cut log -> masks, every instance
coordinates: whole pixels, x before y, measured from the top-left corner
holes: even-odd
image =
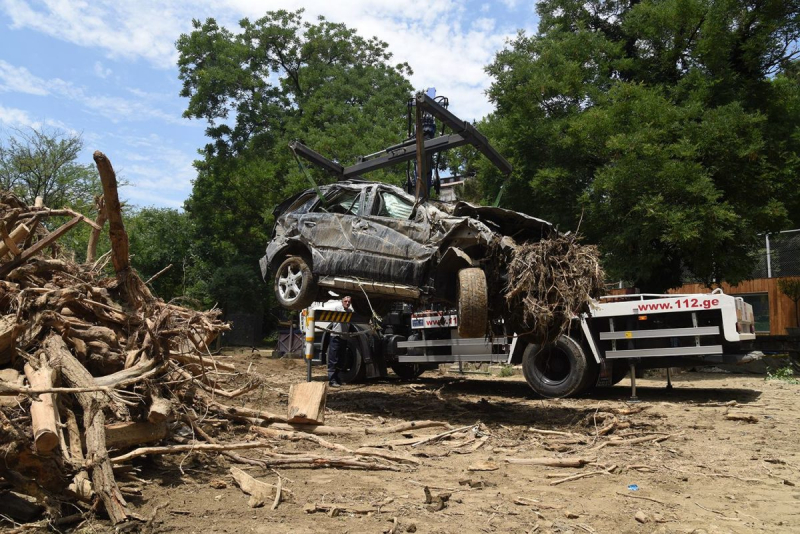
[[[306,382],[291,386],[289,391],[288,412],[288,420],[290,423],[313,424],[324,424],[324,414],[328,384],[324,382]]]
[[[126,448],[159,441],[165,438],[167,434],[167,428],[165,420],[155,424],[148,422],[122,422],[105,425],[105,437],[107,449],[117,449]]]
[[[170,416],[172,409],[172,405],[171,401],[162,397],[153,395],[151,405],[148,412],[148,422],[156,424],[165,422]]]
[[[7,240],[5,235],[3,235],[3,239],[0,243],[0,260],[4,259],[10,251],[16,255],[22,253],[16,245],[20,244],[26,239],[30,232],[30,228],[24,224],[18,224],[11,232]],[[3,233],[6,234],[5,230]]]
[[[47,393],[32,399],[30,411],[33,428],[34,446],[38,454],[48,453],[57,447],[60,442],[57,425],[58,415],[53,394]],[[33,389],[43,389],[52,388],[56,379],[56,372],[44,359],[36,370],[29,364],[25,364],[24,369],[25,375]]]

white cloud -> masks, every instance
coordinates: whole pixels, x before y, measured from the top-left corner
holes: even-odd
[[[407,61],[415,71],[411,81],[415,87],[437,86],[443,94],[461,93],[472,101],[453,103],[479,115],[464,118],[478,118],[492,110],[484,95],[491,79],[482,71],[507,38],[515,35],[517,27],[501,27],[492,16],[493,5],[485,3],[472,7],[456,0],[343,0],[336,2],[317,0],[286,0],[280,3],[247,0],[197,1],[182,3],[169,0],[141,0],[137,2],[121,2],[117,0],[97,0],[92,2],[69,0],[42,0],[34,4],[21,0],[0,0],[15,28],[29,28],[81,46],[102,49],[111,58],[143,59],[160,68],[174,68],[177,56],[174,44],[180,34],[191,31],[191,20],[214,17],[218,23],[233,31],[239,29],[236,23],[241,17],[259,18],[269,9],[305,9],[305,18],[311,22],[319,15],[354,28],[365,38],[375,35],[388,42],[397,62]],[[517,0],[502,0],[509,9],[516,8]],[[479,10],[483,16],[473,24],[469,22]],[[513,21],[518,25],[524,21]]]
[[[0,59],[0,92],[18,92],[40,96],[44,96],[48,94],[46,87],[41,79],[33,75],[25,67],[16,67]]]
[[[26,111],[18,109],[0,106],[0,124],[12,127],[36,127],[42,123],[32,120]]]
[[[19,92],[40,96],[55,95],[81,104],[87,112],[99,115],[113,122],[155,119],[168,123],[186,126],[190,123],[182,119],[180,111],[168,112],[154,106],[154,100],[163,99],[164,95],[133,90],[129,91],[138,98],[133,99],[111,96],[90,94],[83,88],[58,78],[44,79],[34,75],[24,67],[17,67],[0,59],[0,90]]]
[[[94,74],[98,77],[102,79],[106,79],[112,74],[112,70],[109,68],[105,68],[100,61],[96,61],[94,65]]]
[[[21,129],[30,128],[39,129],[43,127],[50,127],[64,132],[69,135],[76,136],[81,134],[61,121],[50,119],[35,119],[30,116],[29,112],[20,109],[0,106],[0,124],[13,129]]]

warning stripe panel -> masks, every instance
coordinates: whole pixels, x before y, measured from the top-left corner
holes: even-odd
[[[316,320],[321,321],[343,323],[347,323],[351,322],[353,316],[353,312],[318,311]]]

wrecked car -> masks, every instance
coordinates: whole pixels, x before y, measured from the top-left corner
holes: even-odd
[[[349,180],[321,187],[321,198],[313,188],[302,192],[279,204],[274,211],[276,222],[273,234],[260,265],[265,281],[273,272],[275,296],[282,306],[297,310],[307,307],[329,289],[354,295],[357,311],[370,312],[364,301],[369,298],[373,307],[388,300],[445,302],[459,307],[459,333],[464,337],[483,336],[489,318],[487,273],[492,282],[504,274],[495,270],[497,255],[510,251],[518,240],[529,242],[551,237],[556,233],[550,222],[501,208],[477,206],[466,202],[444,203],[431,200],[417,205],[413,196],[393,185],[357,180]]]
[[[497,207],[478,206],[465,202],[444,203],[428,199],[430,186],[439,183],[434,155],[469,143],[506,175],[512,173],[511,165],[470,122],[460,120],[447,109],[447,99],[420,92],[408,103],[409,137],[398,144],[359,158],[349,167],[328,158],[295,140],[288,145],[297,158],[302,157],[337,178],[337,183],[305,190],[281,203],[273,212],[277,222],[260,265],[265,282],[272,276],[276,298],[283,307],[300,310],[317,300],[326,300],[325,291],[351,294],[356,311],[365,315],[381,314],[392,301],[403,301],[422,306],[441,304],[457,306],[459,336],[477,338],[501,328],[540,343],[556,337],[602,288],[603,277],[596,248],[579,243],[575,235],[559,234],[548,221]],[[407,189],[360,179],[363,174],[405,162],[407,166]]]

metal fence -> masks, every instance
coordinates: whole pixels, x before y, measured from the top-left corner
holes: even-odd
[[[764,236],[764,247],[758,252],[758,262],[753,273],[753,278],[771,278],[795,276],[800,276],[800,229],[794,229]]]

